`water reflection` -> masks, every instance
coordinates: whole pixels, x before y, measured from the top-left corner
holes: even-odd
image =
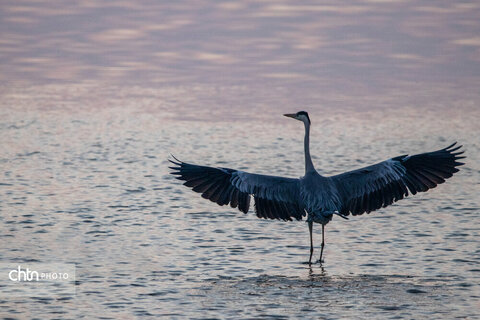
[[[288,317],[289,314],[301,314],[310,317],[334,318],[338,316],[337,309],[345,310],[342,316],[351,317],[375,313],[383,317],[395,315],[406,317],[415,315],[427,317],[444,314],[453,314],[457,312],[455,305],[462,302],[456,301],[432,310],[431,306],[437,304],[442,295],[447,294],[453,289],[441,279],[425,279],[410,276],[378,275],[329,276],[323,269],[321,273],[310,273],[308,277],[274,276],[262,275],[239,280],[235,279],[219,279],[201,288],[202,296],[209,297],[203,300],[205,310],[214,310],[219,307],[219,302],[226,303],[229,310],[233,309],[247,317],[257,314],[275,318]],[[221,301],[216,297],[222,297]]]
[[[312,82],[321,87],[323,80],[328,79],[338,89],[350,84],[395,88],[400,82],[413,81],[441,85],[461,83],[464,89],[473,90],[472,77],[479,77],[478,53],[478,13],[480,6],[474,2],[438,4],[432,1],[420,4],[402,1],[345,3],[285,2],[281,4],[266,2],[222,3],[205,1],[201,4],[185,2],[166,3],[149,1],[138,4],[120,2],[47,4],[38,2],[7,2],[3,4],[0,14],[3,33],[0,48],[3,53],[4,80],[34,83],[59,80],[81,82],[90,79],[119,83],[208,82],[237,83],[260,83],[266,80],[279,83]]]

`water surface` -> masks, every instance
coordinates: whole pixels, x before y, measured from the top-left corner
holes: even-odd
[[[215,2],[135,5],[116,2],[48,5],[19,1],[1,4],[2,47],[0,101],[0,258],[3,262],[76,263],[76,295],[69,299],[0,297],[0,315],[8,318],[120,318],[143,317],[212,318],[456,318],[476,318],[480,310],[479,125],[478,5],[474,2],[456,3],[364,2],[341,5],[334,3],[219,3]],[[280,115],[302,109],[309,111],[312,122],[311,150],[317,170],[328,176],[403,154],[436,150],[457,140],[466,147],[467,163],[447,184],[371,214],[345,220],[336,218],[327,226],[324,267],[304,265],[310,249],[306,222],[265,221],[206,201],[169,175],[167,158],[171,152],[184,161],[299,178],[303,173],[303,125]],[[314,237],[318,249],[322,237],[318,225]]]

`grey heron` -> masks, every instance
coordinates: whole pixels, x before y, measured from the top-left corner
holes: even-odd
[[[303,122],[305,130],[304,143],[305,175],[298,179],[266,175],[255,174],[229,168],[202,166],[183,162],[172,156],[175,160],[168,160],[175,165],[170,167],[177,179],[185,181],[184,185],[201,194],[203,198],[208,199],[220,205],[230,204],[231,208],[236,208],[245,213],[249,211],[251,196],[253,196],[256,215],[260,218],[290,221],[293,219],[300,220],[307,215],[310,239],[310,253],[309,264],[311,264],[313,250],[313,240],[312,235],[313,223],[319,223],[322,227],[322,242],[319,262],[322,263],[322,257],[325,244],[325,226],[332,218],[334,214],[346,219],[349,214],[360,215],[385,207],[409,195],[434,188],[459,171],[456,167],[465,164],[456,160],[464,158],[463,153],[455,143],[445,148],[436,151],[412,155],[401,155],[373,165],[329,177],[323,176],[316,171],[310,155],[309,140],[311,122],[307,112],[301,111],[296,113],[283,115]]]

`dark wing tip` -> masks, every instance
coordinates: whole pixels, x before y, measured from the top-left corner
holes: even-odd
[[[456,141],[447,147],[442,150],[447,150],[453,147],[458,143]]]
[[[178,159],[172,154],[169,155],[174,159],[174,160],[167,158],[167,160],[171,163],[176,165],[180,165],[184,163]]]
[[[174,161],[175,160],[178,162],[183,162],[181,161],[174,156],[174,155],[170,153],[170,155],[173,159],[174,157]]]
[[[454,157],[454,160],[464,159],[467,157],[463,154],[465,153],[465,149],[461,149],[463,148],[463,145],[456,145],[457,143],[456,141],[455,143],[444,149],[443,150],[447,152]],[[460,166],[465,164],[466,163],[456,161],[455,164],[455,166]]]
[[[446,151],[455,156],[463,154],[466,151],[464,150],[459,150],[464,147],[462,146],[464,145],[457,145],[457,142],[454,142],[454,143],[443,149],[442,150],[442,151]],[[457,151],[459,152],[454,152]]]

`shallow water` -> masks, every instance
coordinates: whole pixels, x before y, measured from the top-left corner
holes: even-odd
[[[77,294],[68,301],[49,300],[33,303],[31,299],[1,299],[2,313],[22,317],[34,316],[88,317],[99,312],[106,317],[153,315],[173,315],[193,317],[260,317],[319,316],[332,317],[474,317],[478,308],[480,268],[478,198],[479,172],[476,115],[473,111],[456,126],[447,112],[438,114],[433,124],[424,123],[430,115],[411,110],[394,117],[383,111],[327,116],[313,109],[312,152],[316,166],[325,174],[331,174],[398,155],[443,147],[456,138],[466,145],[468,163],[451,180],[428,193],[409,198],[378,212],[345,220],[335,218],[326,228],[325,264],[322,268],[303,264],[308,258],[308,228],[304,222],[264,221],[206,201],[169,175],[166,160],[170,152],[185,160],[205,164],[226,166],[257,172],[299,177],[303,170],[302,138],[304,129],[300,123],[279,116],[277,121],[266,124],[262,120],[208,122],[165,119],[162,113],[125,107],[120,109],[108,108],[100,110],[92,117],[90,111],[49,110],[41,112],[8,111],[9,120],[2,123],[2,135],[8,146],[2,155],[1,208],[2,261],[66,262],[76,264]],[[315,242],[320,245],[320,229],[316,227]]]
[[[113,5],[46,9],[35,3],[1,5],[7,32],[0,45],[10,49],[1,64],[11,78],[0,87],[0,256],[2,262],[74,263],[76,267],[76,295],[66,298],[49,297],[25,298],[0,295],[0,316],[19,318],[123,318],[155,316],[186,318],[456,318],[477,318],[480,309],[479,102],[478,46],[472,32],[478,28],[476,3],[453,4],[440,8],[410,4],[366,2],[356,6],[282,6],[270,4],[218,4],[206,2],[208,10],[193,6],[157,7],[154,3],[129,11]],[[309,242],[306,222],[265,221],[206,201],[169,175],[167,159],[171,153],[185,161],[298,178],[303,174],[303,125],[280,114],[307,109],[312,120],[311,150],[317,169],[326,176],[381,161],[393,156],[436,150],[457,141],[465,146],[467,160],[460,172],[436,189],[405,199],[390,207],[346,221],[336,218],[326,226],[325,265],[308,267]],[[28,26],[37,26],[39,41],[32,41]],[[107,18],[85,23],[86,16],[103,16],[108,11]],[[70,19],[63,32],[57,30],[65,14]],[[48,39],[57,44],[60,53],[48,50]],[[316,248],[321,240],[320,228],[314,226]],[[127,59],[145,63],[129,65]],[[43,59],[22,61],[26,57]]]

